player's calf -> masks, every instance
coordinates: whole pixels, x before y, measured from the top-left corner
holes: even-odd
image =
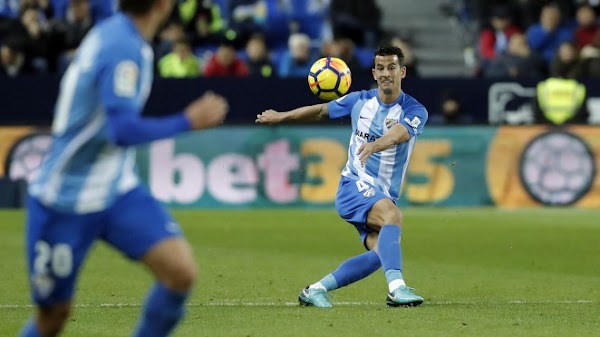
[[[31,319],[21,331],[20,337],[52,337],[57,336],[63,329],[70,314],[71,308],[70,302],[68,303],[63,303],[51,306],[52,307],[38,307],[37,314],[35,319]]]

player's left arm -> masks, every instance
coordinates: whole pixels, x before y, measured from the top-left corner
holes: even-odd
[[[360,161],[364,164],[370,155],[374,153],[383,151],[397,145],[408,141],[413,137],[420,135],[427,120],[428,114],[424,107],[418,106],[412,109],[408,109],[403,118],[399,121],[394,121],[386,122],[387,127],[389,128],[387,133],[375,141],[361,145],[357,152]]]
[[[106,56],[99,70],[98,78],[99,92],[106,115],[107,131],[108,139],[117,146],[132,146],[170,137],[192,129],[191,123],[183,113],[178,113],[167,117],[157,118],[142,118],[140,113],[141,107],[138,101],[138,96],[142,86],[142,77],[140,73],[140,64],[136,57],[136,53],[126,49],[116,52],[110,56]]]

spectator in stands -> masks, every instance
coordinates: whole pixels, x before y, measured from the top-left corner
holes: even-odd
[[[66,17],[58,20],[54,28],[60,30],[64,35],[65,46],[71,50],[75,49],[79,46],[86,34],[87,34],[94,24],[91,11],[89,0],[69,0],[69,5],[67,11]]]
[[[14,18],[18,17],[19,9],[19,2],[18,0],[14,0],[10,1],[4,0],[6,1],[0,1],[0,18],[5,19]]]
[[[579,50],[573,41],[564,41],[559,47],[554,58],[551,63],[550,68],[550,77],[556,77],[572,79],[578,78],[582,76],[582,72],[581,63],[579,57]]]
[[[331,0],[289,0],[292,4],[289,16],[292,24],[291,31],[292,33],[299,32],[307,34],[312,40],[333,40],[333,34],[331,28],[331,24],[329,20],[329,11]],[[269,12],[269,16],[271,16],[271,12]]]
[[[540,16],[540,23],[530,26],[527,32],[528,43],[532,49],[538,51],[547,62],[550,62],[555,55],[556,51],[563,42],[572,40],[574,37],[573,29],[567,25],[562,23],[560,8],[555,4],[551,3],[544,6],[542,9]]]
[[[208,77],[217,76],[248,76],[249,74],[246,64],[237,56],[233,41],[227,39],[223,39],[214,55],[209,60],[204,69],[204,75]]]
[[[587,93],[586,86],[574,79],[554,77],[550,77],[538,83],[536,87],[536,94],[533,100],[532,105],[534,117],[536,123],[548,123],[556,125],[569,124],[575,123],[578,124],[586,123],[589,117],[589,112],[585,103]]]
[[[600,33],[594,37],[592,42],[581,49],[580,53],[581,67],[581,72],[583,77],[600,77]]]
[[[91,14],[89,0],[69,0],[69,6],[65,17],[56,20],[52,28],[54,35],[55,33],[63,44],[61,48],[62,52],[59,61],[59,68],[61,73],[71,61],[75,51],[94,24]]]
[[[15,2],[19,3],[19,13],[24,6],[31,6],[36,7],[44,23],[47,24],[56,17],[55,9],[54,8],[54,4],[57,0],[51,1],[53,0],[18,0]],[[66,0],[59,0],[64,1]]]
[[[174,41],[173,45],[172,52],[162,57],[158,63],[158,67],[159,75],[164,78],[194,78],[200,76],[200,66],[198,58],[193,54],[190,42],[185,37]]]
[[[404,64],[406,68],[406,76],[413,78],[415,77],[419,77],[418,66],[418,60],[408,39],[404,39],[398,36],[391,38],[391,44],[396,46],[400,48],[403,52],[404,56]]]
[[[346,37],[351,39],[357,46],[375,47],[381,36],[381,11],[375,0],[331,0],[330,11],[330,19],[334,38]]]
[[[499,55],[505,52],[508,46],[508,42],[512,35],[521,32],[521,29],[512,23],[512,14],[507,6],[497,6],[492,11],[489,25],[482,29],[479,35],[479,52],[483,64],[493,59]]]
[[[547,67],[544,59],[536,52],[531,50],[527,43],[527,40],[524,34],[516,33],[511,36],[506,52],[489,61],[482,70],[483,76],[489,78],[539,78],[544,77],[547,72]]]
[[[17,37],[12,37],[7,39],[0,47],[0,77],[15,77],[21,75],[33,74],[35,71],[26,57],[25,50],[26,41],[24,39]]]
[[[355,46],[353,41],[348,38],[339,38],[334,40],[331,46],[330,52],[331,56],[339,58],[343,60],[348,66],[352,72],[361,72],[365,70],[359,61],[355,53]]]
[[[332,56],[332,52],[334,41],[332,40],[327,39],[323,39],[320,44],[319,49],[319,58],[327,57],[331,57]]]
[[[279,67],[278,72],[281,77],[296,77],[307,76],[308,73],[313,62],[317,60],[311,51],[310,40],[307,35],[300,33],[291,34],[288,40],[288,50],[282,55]]]
[[[462,125],[471,124],[473,121],[471,116],[464,113],[460,98],[457,93],[453,90],[448,89],[448,90],[443,91],[440,109],[440,113],[430,115],[429,123],[440,125]]]
[[[528,27],[536,24],[539,20],[544,7],[551,5],[558,7],[560,12],[565,19],[574,17],[576,8],[575,1],[571,0],[511,0],[518,8],[520,15],[519,21],[522,27]],[[568,22],[564,22],[569,26],[572,25]],[[483,2],[487,0],[478,0]]]
[[[155,58],[158,60],[173,50],[173,45],[176,41],[187,38],[185,33],[184,28],[180,21],[176,20],[169,20],[165,25],[159,33],[156,38],[154,42],[154,46]]]
[[[579,7],[576,12],[577,26],[575,33],[575,40],[578,47],[581,48],[591,43],[596,35],[600,32],[600,26],[597,21],[597,16],[595,11],[591,6],[586,4]]]
[[[26,40],[25,53],[27,59],[31,60],[33,66],[40,72],[56,72],[57,58],[62,46],[62,41],[56,39],[56,35],[51,31],[50,27],[43,14],[35,2],[21,3],[19,18],[13,19],[6,33],[10,36],[18,37]]]
[[[217,45],[221,37],[225,32],[226,25],[219,6],[213,0],[185,0],[177,3],[175,9],[172,13],[171,21],[177,21],[182,24],[186,33],[191,39],[191,43],[196,46],[201,45]]]
[[[236,33],[236,39],[241,45],[245,45],[252,34],[257,33],[266,33],[267,17],[267,7],[266,0],[229,0],[228,6],[229,28],[233,29]]]
[[[269,58],[269,55],[264,36],[261,34],[254,34],[249,40],[246,46],[247,64],[250,76],[257,77],[272,77],[276,75],[274,67]]]
[[[94,22],[97,23],[111,16],[116,12],[118,3],[119,0],[89,0],[89,3],[91,15]],[[67,16],[68,9],[70,0],[50,0],[54,8],[55,16],[57,18],[63,18]]]

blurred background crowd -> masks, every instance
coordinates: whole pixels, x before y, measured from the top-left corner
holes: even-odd
[[[204,76],[242,76],[279,77],[305,76],[311,64],[320,56],[337,56],[345,59],[353,69],[368,68],[370,64],[372,49],[385,35],[381,27],[381,11],[374,0],[179,0],[171,18],[153,43],[158,72],[162,77],[181,78]],[[76,48],[93,25],[105,19],[117,11],[118,0],[0,0],[0,42],[2,46],[2,75],[9,76],[37,73],[60,73],[65,70]]]
[[[153,43],[158,74],[163,77],[180,78],[204,76],[237,76],[282,77],[305,76],[310,65],[319,57],[334,56],[344,59],[355,72],[370,68],[373,47],[383,40],[390,40],[405,51],[409,77],[419,75],[419,53],[413,52],[413,45],[436,44],[436,40],[422,41],[417,33],[420,26],[439,24],[436,16],[416,18],[424,22],[416,24],[407,17],[399,17],[392,30],[381,25],[386,9],[381,7],[394,1],[357,0],[179,0],[171,18]],[[454,29],[445,39],[459,40],[464,51],[462,76],[493,78],[516,78],[558,76],[571,78],[600,76],[600,40],[598,14],[600,0],[449,0],[436,2],[437,10]],[[1,75],[13,77],[23,74],[60,73],[66,68],[75,50],[85,35],[94,25],[116,12],[119,0],[0,0]],[[400,14],[420,5],[397,0]],[[424,76],[444,76],[453,66],[448,66],[445,71],[426,71]],[[432,58],[423,47],[423,58]],[[451,49],[441,53],[452,54]]]
[[[460,0],[447,3],[441,8],[447,15],[456,17],[466,30],[472,32],[472,49],[473,57],[476,61],[472,75],[490,78],[525,78],[540,78],[548,76],[569,78],[592,77],[600,77],[600,27],[597,14],[600,9],[600,0],[556,0],[550,1],[530,0]]]
[[[335,56],[345,60],[355,76],[369,76],[374,46],[386,40],[403,49],[408,78],[488,79],[495,82],[505,80],[540,82],[550,78],[581,79],[600,77],[600,0],[246,0],[177,0],[171,17],[152,43],[158,77],[172,78],[223,77],[229,76],[273,78],[305,77],[312,63],[320,57]],[[66,68],[85,35],[95,25],[118,11],[118,0],[0,0],[0,77],[13,78],[24,75],[60,75]],[[463,88],[443,88],[439,106],[432,106],[431,123],[450,124],[465,124],[482,121],[471,117],[482,109],[465,107],[471,100]],[[558,99],[564,95],[544,94],[554,92],[572,92],[575,99],[566,103],[585,120],[584,88],[576,82],[547,82],[545,87],[537,86],[535,96],[545,99],[542,105],[566,105]],[[540,111],[537,100],[532,108]]]

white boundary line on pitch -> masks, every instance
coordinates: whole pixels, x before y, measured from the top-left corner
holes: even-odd
[[[424,305],[470,305],[493,304],[499,305],[522,304],[526,305],[549,304],[583,304],[596,303],[599,301],[587,300],[575,300],[537,301],[515,300],[505,301],[478,302],[472,301],[425,301]],[[253,302],[231,301],[217,301],[205,303],[190,303],[186,305],[189,307],[201,307],[205,306],[212,307],[217,307],[221,306],[226,307],[268,307],[295,306],[299,305],[298,302]],[[76,304],[74,308],[137,308],[142,305],[139,303],[104,303],[100,304]],[[347,302],[334,302],[332,303],[337,306],[377,305],[380,305],[384,302]],[[33,304],[0,304],[0,309],[17,309],[32,308]]]

